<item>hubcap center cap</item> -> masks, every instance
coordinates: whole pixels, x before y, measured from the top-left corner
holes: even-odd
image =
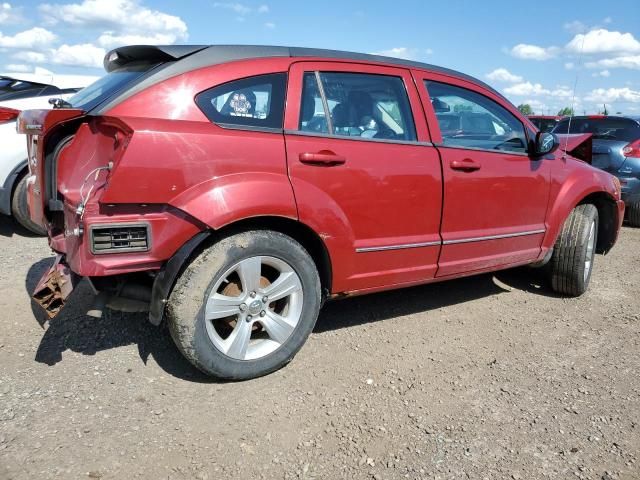
[[[258,315],[263,309],[263,304],[261,300],[254,300],[249,304],[248,309],[249,314],[254,315]]]

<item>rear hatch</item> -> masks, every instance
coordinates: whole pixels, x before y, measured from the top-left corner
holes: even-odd
[[[640,125],[632,119],[620,117],[590,116],[588,117],[575,117],[571,119],[563,119],[552,131],[557,134],[570,134],[587,133],[592,134],[592,165],[615,175],[622,168],[626,158],[622,150],[632,142],[640,138]]]
[[[27,135],[28,159],[30,178],[28,185],[29,208],[32,220],[38,224],[48,227],[49,214],[55,211],[62,211],[62,205],[58,198],[57,185],[57,163],[59,152],[55,147],[63,140],[68,142],[69,136],[73,134],[81,124],[89,119],[92,110],[119,92],[126,88],[153,69],[157,65],[141,62],[132,64],[114,70],[59,105],[63,107],[50,110],[26,110],[20,114],[17,127],[19,132]]]

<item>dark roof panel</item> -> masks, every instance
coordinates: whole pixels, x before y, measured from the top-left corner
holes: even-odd
[[[102,113],[116,104],[138,92],[171,77],[204,67],[253,58],[284,57],[301,58],[312,57],[350,61],[380,63],[399,67],[422,69],[453,76],[467,80],[479,85],[504,98],[500,93],[485,83],[471,76],[446,68],[419,62],[396,58],[352,52],[299,47],[267,46],[237,45],[218,45],[204,46],[194,45],[160,46],[137,45],[118,48],[107,53],[104,62],[106,71],[111,71],[129,62],[145,60],[163,62],[167,63],[119,95],[111,99],[97,109]],[[116,52],[119,59],[108,62]]]

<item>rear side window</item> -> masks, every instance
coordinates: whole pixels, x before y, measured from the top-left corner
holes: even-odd
[[[251,77],[233,81],[212,88],[197,95],[196,102],[199,107],[212,122],[225,126],[235,126],[271,129],[282,129],[287,77],[287,73],[276,73]]]
[[[444,145],[462,148],[474,148],[486,150],[496,150],[523,153],[527,152],[527,139],[523,125],[518,118],[496,102],[473,91],[463,88],[437,82],[425,81],[440,128]]]
[[[320,72],[318,76],[310,72],[305,74],[304,80],[301,115],[299,128],[303,131],[318,132],[327,132],[334,135],[372,139],[416,141],[416,133],[406,90],[402,78],[393,76],[370,74],[334,72]],[[326,102],[325,106],[317,81],[319,77]]]
[[[553,132],[559,134],[566,134],[591,133],[595,139],[632,142],[640,138],[640,125],[636,122],[632,120],[623,118],[574,118],[570,119],[564,119],[554,128]]]

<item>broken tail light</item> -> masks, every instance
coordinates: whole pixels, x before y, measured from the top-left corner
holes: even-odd
[[[636,141],[629,144],[622,149],[622,152],[625,157],[629,157],[640,158],[640,139],[636,140]]]

